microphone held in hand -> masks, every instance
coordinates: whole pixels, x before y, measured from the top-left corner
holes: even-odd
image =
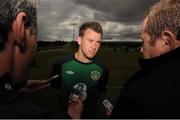
[[[57,74],[53,76],[46,81],[46,83],[50,83],[51,82],[57,78],[60,77],[59,74]]]
[[[107,110],[111,113],[113,109],[113,105],[106,99],[102,102],[103,104],[106,109]]]
[[[87,92],[87,86],[83,83],[79,83],[77,84],[73,87],[73,91],[70,97],[70,99],[74,102],[76,102],[79,97],[81,96],[84,102],[85,98],[86,100],[87,95],[86,90]]]

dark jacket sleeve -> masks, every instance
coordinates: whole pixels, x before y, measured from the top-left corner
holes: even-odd
[[[136,85],[132,83],[132,84],[127,83],[123,88],[120,93],[119,96],[119,97],[115,105],[112,113],[110,117],[111,119],[117,118],[115,119],[120,118],[143,118],[142,112],[143,114],[143,107],[141,102],[140,104],[139,98],[137,94],[136,87],[135,87]]]
[[[109,69],[105,66],[103,64],[97,63],[103,68],[103,72],[102,76],[98,82],[97,86],[98,92],[99,93],[101,94],[102,93],[106,91],[106,87],[109,77]]]
[[[51,77],[56,76],[54,75],[58,75],[60,76],[54,79],[50,82],[52,88],[57,89],[59,89],[61,84],[61,63],[56,61],[53,65],[52,68],[51,73]]]
[[[62,67],[63,64],[73,59],[74,54],[71,54],[62,58],[58,58],[54,63],[52,67],[51,73],[51,77],[56,76],[54,75],[58,75],[60,76],[50,82],[52,88],[56,89],[60,89],[62,81],[61,73]]]

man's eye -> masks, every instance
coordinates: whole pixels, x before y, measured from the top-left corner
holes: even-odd
[[[89,42],[93,42],[93,40],[88,39]]]

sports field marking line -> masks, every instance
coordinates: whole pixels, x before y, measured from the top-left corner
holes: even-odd
[[[46,53],[50,52],[59,51],[63,49],[50,49],[52,50],[48,50],[38,51],[37,54]]]
[[[122,88],[124,87],[113,86],[109,86],[106,88],[112,88],[119,89],[117,88]]]

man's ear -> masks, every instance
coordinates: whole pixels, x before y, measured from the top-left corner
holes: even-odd
[[[78,45],[82,45],[81,44],[82,37],[78,36],[76,42],[77,40]]]
[[[13,23],[12,29],[14,34],[14,42],[19,46],[20,50],[20,51],[24,51],[26,45],[26,41],[25,36],[26,38],[25,33],[26,35],[25,30],[25,22],[26,16],[27,16],[25,12],[22,12],[18,13],[18,14],[15,19]]]
[[[164,43],[165,46],[172,48],[174,48],[176,42],[176,38],[175,34],[174,34],[170,31],[163,31],[162,34],[162,38],[164,39],[162,39]]]

